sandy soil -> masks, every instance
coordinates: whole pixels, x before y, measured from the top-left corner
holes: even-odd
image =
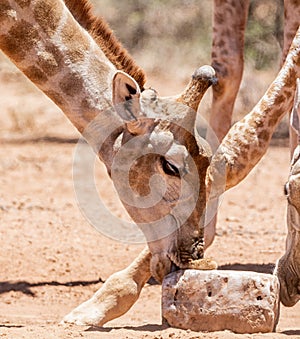
[[[92,295],[110,274],[125,267],[139,252],[143,246],[123,244],[107,238],[96,231],[82,216],[75,201],[72,178],[72,160],[73,144],[37,143],[32,142],[20,144],[7,142],[0,145],[0,205],[1,225],[0,267],[1,273],[0,292],[1,296],[0,335],[10,338],[75,338],[79,337],[124,338],[188,338],[203,337],[198,333],[164,328],[161,324],[160,301],[160,286],[146,285],[139,301],[126,315],[109,323],[103,328],[73,327],[63,327],[58,325],[59,321],[74,307]],[[272,147],[264,159],[243,183],[226,194],[221,205],[217,237],[207,254],[217,260],[220,265],[228,265],[233,267],[239,263],[241,269],[250,269],[268,271],[270,267],[283,252],[286,229],[284,220],[285,210],[285,200],[282,190],[288,168],[288,152],[286,148]],[[202,335],[209,338],[239,337],[244,338],[278,338],[287,336],[300,338],[300,304],[290,309],[282,307],[281,316],[276,335],[235,335],[224,332]],[[105,173],[99,170],[97,175],[106,183]]]

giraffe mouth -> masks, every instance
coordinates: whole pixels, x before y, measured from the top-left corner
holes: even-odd
[[[213,270],[217,268],[217,264],[212,260],[208,258],[194,259],[188,259],[184,262],[178,259],[178,255],[170,253],[166,254],[159,253],[152,255],[150,266],[151,273],[157,282],[162,283],[164,277],[170,273],[175,272],[179,270],[191,269],[204,270]]]
[[[171,270],[172,268],[174,272],[175,271],[183,269],[189,269],[208,270],[212,270],[217,268],[217,263],[212,260],[209,258],[189,259],[184,262],[180,260],[179,261],[177,256],[173,254],[169,254],[168,257],[171,263]]]

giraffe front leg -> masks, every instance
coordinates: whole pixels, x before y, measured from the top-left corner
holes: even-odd
[[[126,313],[137,300],[143,287],[151,276],[150,269],[150,264],[151,254],[146,247],[140,254],[128,267],[121,271],[117,272],[110,276],[99,290],[91,298],[80,305],[63,318],[62,324],[69,323],[79,325],[102,326],[107,322],[121,316]]]

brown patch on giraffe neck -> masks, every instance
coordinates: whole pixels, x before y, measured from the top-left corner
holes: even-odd
[[[0,23],[5,20],[7,19],[8,13],[11,9],[11,6],[8,1],[4,0],[2,2],[1,0],[0,7]]]
[[[42,1],[38,1],[34,9],[34,17],[37,22],[44,31],[45,32],[50,35],[54,34],[58,28],[61,17],[62,16],[63,8],[62,4],[58,2],[54,2],[50,0],[44,0]]]
[[[0,42],[1,42],[0,46],[5,52],[11,58],[16,62],[20,62],[20,61],[24,60],[27,55],[29,50],[36,45],[40,38],[38,30],[31,24],[21,19],[19,23],[18,21],[15,26],[12,27],[6,36],[0,36]]]
[[[81,101],[81,103],[80,108],[83,113],[84,111],[84,116],[87,121],[91,122],[95,120],[97,112],[96,114],[95,109],[95,103],[92,101],[85,98]]]
[[[23,72],[30,80],[36,84],[40,85],[44,83],[48,80],[47,75],[41,69],[36,66],[32,65],[34,66],[29,66],[29,67],[23,70]]]
[[[59,83],[59,86],[62,91],[67,95],[73,97],[83,91],[83,82],[82,78],[79,78],[76,73],[74,73],[70,72],[70,73],[65,75]]]
[[[65,100],[61,94],[55,91],[51,90],[45,90],[44,93],[60,107],[62,108],[65,104],[66,103]]]
[[[292,69],[289,69],[289,73],[291,73],[287,75],[287,80],[285,80],[285,89],[292,88],[296,87],[295,86],[296,80],[297,78],[296,71],[293,67]],[[298,55],[293,57],[293,62],[298,66],[300,66],[300,59]]]
[[[59,72],[61,67],[60,67],[63,60],[63,56],[59,49],[55,46],[53,44],[49,44],[45,46],[45,50],[44,51],[40,51],[38,55],[38,60],[37,62],[40,68],[49,76],[53,76]]]
[[[265,130],[263,130],[259,133],[258,138],[260,141],[261,142],[265,143],[270,139],[271,135],[271,131]]]

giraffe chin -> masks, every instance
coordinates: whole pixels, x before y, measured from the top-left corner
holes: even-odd
[[[217,269],[217,263],[209,258],[205,258],[193,260],[192,259],[184,263],[178,261],[177,256],[160,253],[161,254],[156,254],[152,255],[152,258],[150,263],[150,267],[151,273],[157,282],[161,283],[166,275],[172,272],[179,270],[189,269],[204,270],[212,270]]]
[[[168,274],[176,269],[176,268],[179,269],[179,267],[177,266],[171,261],[166,253],[160,253],[158,254],[153,254],[150,263],[150,269],[151,273],[154,278],[158,283],[162,283],[164,277]]]

